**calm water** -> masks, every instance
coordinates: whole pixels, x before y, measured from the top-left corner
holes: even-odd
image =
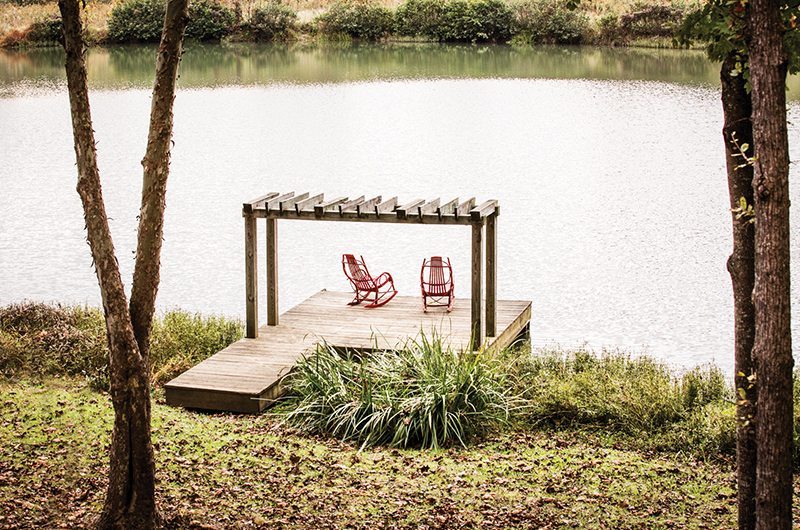
[[[498,198],[502,205],[499,229],[499,292],[502,297],[533,300],[533,340],[538,344],[609,346],[649,352],[681,367],[713,360],[729,369],[732,337],[731,294],[724,262],[731,246],[716,67],[696,52],[554,48],[521,51],[505,47],[434,46],[248,47],[192,46],[185,55],[176,105],[175,143],[168,202],[160,306],[243,316],[244,294],[241,202],[270,190],[305,190],[336,195],[380,194],[408,199],[425,196]],[[75,186],[74,155],[60,52],[40,50],[24,53],[0,52],[0,183],[0,304],[27,298],[52,301],[100,303]],[[469,295],[469,232],[462,227],[425,227],[295,222],[281,224],[281,305],[284,310],[320,289],[347,289],[338,261],[343,252],[362,253],[375,270],[391,270],[403,294],[417,294],[420,258],[439,252],[454,258],[458,295]],[[154,57],[153,48],[92,50],[88,58],[101,171],[123,276],[130,279]],[[791,80],[792,156],[798,158],[800,110],[797,79]],[[795,287],[795,330],[800,329],[800,300]],[[800,205],[795,167],[791,199]],[[800,259],[800,236],[793,237],[794,260]]]

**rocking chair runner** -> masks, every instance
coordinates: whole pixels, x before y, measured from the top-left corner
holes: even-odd
[[[441,256],[434,256],[427,260],[423,260],[421,271],[421,287],[424,313],[431,307],[446,307],[449,313],[452,309],[455,301],[454,292],[454,288],[453,273],[449,258],[445,262]]]
[[[344,254],[342,260],[343,270],[355,293],[354,299],[347,305],[356,305],[364,301],[371,301],[365,307],[372,308],[383,306],[396,296],[398,292],[395,288],[391,274],[385,272],[374,278],[369,273],[362,256],[360,260],[356,259],[353,254]]]

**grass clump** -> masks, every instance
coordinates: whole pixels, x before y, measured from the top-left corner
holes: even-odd
[[[189,21],[186,30],[186,37],[202,41],[218,41],[232,32],[237,20],[233,10],[216,0],[193,0],[189,6]]]
[[[379,40],[389,35],[393,28],[394,24],[393,12],[374,0],[341,0],[332,4],[327,11],[315,19],[318,30],[325,35],[336,36],[344,36],[355,39],[364,40]]]
[[[103,390],[108,389],[108,353],[104,318],[101,309],[88,307],[52,305],[30,302],[25,302],[0,308],[0,375],[7,377],[34,376],[84,376],[93,388]],[[151,338],[150,364],[153,384],[160,385],[185,370],[242,337],[242,327],[239,321],[214,316],[206,317],[179,310],[172,310],[154,320]]]
[[[286,383],[290,390],[289,407],[286,417],[288,423],[309,432],[327,434],[365,447],[380,446],[435,448],[455,444],[465,445],[471,438],[508,421],[513,402],[504,370],[497,360],[484,354],[455,351],[445,347],[439,339],[428,340],[424,337],[418,342],[413,342],[398,350],[379,352],[362,359],[329,347],[321,347],[315,353],[300,361]]]

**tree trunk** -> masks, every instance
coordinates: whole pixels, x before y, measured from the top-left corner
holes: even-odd
[[[96,150],[90,111],[81,27],[79,0],[58,0],[64,26],[67,77],[78,171],[77,189],[83,204],[88,239],[102,296],[110,357],[109,362],[112,400],[115,412],[110,459],[110,477],[106,503],[98,523],[101,528],[151,528],[155,526],[157,517],[154,495],[154,459],[150,435],[149,390],[146,367],[139,352],[134,334],[105,209],[96,158]]]
[[[166,8],[165,20],[156,65],[156,75],[152,98],[149,134],[145,156],[143,160],[143,181],[136,256],[130,304],[132,322],[139,349],[147,364],[149,356],[149,340],[160,276],[160,257],[162,244],[166,194],[173,126],[173,109],[178,67],[181,59],[183,38],[188,19],[188,0],[168,0]]]
[[[755,148],[754,187],[756,269],[754,299],[756,314],[756,331],[754,354],[757,364],[758,412],[757,421],[757,469],[756,520],[758,529],[767,530],[791,529],[792,523],[792,471],[791,460],[793,425],[792,378],[793,361],[791,344],[790,297],[789,161],[785,89],[787,58],[783,45],[784,26],[780,14],[780,4],[774,0],[753,0],[750,12],[750,78],[752,86],[753,128]]]
[[[754,225],[749,218],[732,213],[733,239],[733,249],[727,264],[732,282],[734,302],[735,360],[735,382],[737,390],[737,464],[738,530],[751,530],[755,528],[756,460],[756,389],[752,375],[756,372],[752,356],[755,331],[755,312],[752,300],[754,284]],[[750,95],[746,90],[744,76],[731,74],[740,58],[731,51],[724,60],[721,69],[722,102],[724,115],[723,137],[725,145],[728,185],[731,209],[736,211],[740,206],[740,199],[744,199],[747,205],[753,205],[753,168],[742,155],[752,157],[752,147],[741,153],[743,146],[753,146],[751,115],[752,109]]]

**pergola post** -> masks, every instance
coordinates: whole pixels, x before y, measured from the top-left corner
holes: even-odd
[[[478,349],[482,346],[483,342],[482,315],[482,306],[483,292],[482,269],[483,265],[482,252],[483,221],[472,222],[472,241],[471,250],[472,254],[471,265],[471,333],[473,344],[473,348]]]
[[[257,268],[257,231],[256,218],[252,212],[244,212],[245,238],[245,264],[246,286],[246,338],[258,338],[258,291]]]
[[[266,267],[267,271],[267,325],[276,327],[279,323],[278,300],[278,244],[277,219],[268,218],[266,231],[267,251]]]
[[[494,213],[486,218],[486,256],[485,260],[486,278],[486,306],[485,311],[486,331],[486,335],[490,337],[496,337],[496,298],[497,244],[497,216],[499,212],[499,206]]]

